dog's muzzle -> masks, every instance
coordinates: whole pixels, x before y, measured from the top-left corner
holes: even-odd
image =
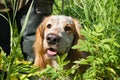
[[[54,45],[58,44],[58,43],[60,39],[61,38],[57,35],[53,34],[48,34],[46,38],[48,44],[50,45]]]

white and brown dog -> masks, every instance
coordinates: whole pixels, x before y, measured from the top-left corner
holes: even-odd
[[[36,34],[36,39],[34,44],[34,48],[35,58],[34,65],[39,66],[41,70],[42,69],[46,68],[47,63],[48,64],[52,66],[56,67],[57,64],[56,59],[56,55],[59,55],[60,56],[66,53],[68,53],[67,58],[70,62],[65,68],[67,69],[71,67],[73,65],[73,61],[77,60],[83,56],[81,52],[78,50],[71,49],[72,46],[77,44],[81,44],[79,43],[78,42],[79,39],[83,40],[83,38],[81,34],[80,33],[81,26],[80,25],[78,21],[77,20],[67,16],[48,16],[50,17],[46,17],[37,29]]]

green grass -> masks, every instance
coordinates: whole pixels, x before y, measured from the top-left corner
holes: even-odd
[[[76,64],[69,70],[65,70],[64,71],[63,66],[67,64],[69,62],[64,61],[66,55],[65,54],[62,58],[58,57],[59,66],[59,70],[56,71],[54,68],[50,67],[49,65],[47,69],[46,69],[41,72],[37,72],[38,67],[33,66],[31,62],[24,61],[23,57],[22,56],[20,45],[20,38],[23,32],[19,35],[17,34],[16,36],[17,31],[16,27],[16,23],[11,23],[16,21],[14,17],[12,22],[9,18],[8,20],[11,28],[11,55],[7,57],[6,57],[4,52],[1,52],[0,57],[0,70],[3,70],[1,75],[0,73],[0,80],[4,80],[5,71],[7,74],[7,80],[18,80],[18,78],[21,80],[29,80],[30,77],[36,76],[43,77],[45,76],[51,78],[51,80],[57,80],[55,79],[65,80],[70,74],[74,73],[78,66],[83,65],[90,65],[90,66],[86,71],[84,74],[78,74],[78,73],[71,79],[76,80],[80,79],[89,80],[119,80],[120,78],[120,1],[118,0],[64,0],[64,13],[62,10],[62,2],[57,0],[55,0],[55,4],[53,10],[53,14],[56,15],[64,15],[71,16],[79,20],[83,28],[80,32],[81,34],[85,36],[85,41],[79,40],[81,44],[82,45],[76,45],[72,48],[75,49],[80,49],[81,51],[85,51],[90,52],[90,56],[85,59],[81,59],[81,60],[75,62]],[[24,24],[24,28],[27,23],[27,19],[26,17],[26,21]],[[13,18],[16,14],[16,11],[13,11],[14,15]],[[29,16],[29,11],[28,13],[28,18]]]

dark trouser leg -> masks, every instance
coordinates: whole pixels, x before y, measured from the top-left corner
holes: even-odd
[[[36,29],[40,23],[42,18],[42,16],[37,14],[33,12],[34,13],[31,13],[29,20],[28,20],[26,28],[24,32],[22,41],[21,46],[22,44],[22,50],[24,55],[27,60],[33,61],[34,58],[33,45],[35,39],[35,35]],[[21,20],[21,24],[23,25],[25,18],[24,16]]]
[[[10,27],[8,22],[1,16],[0,17],[0,45],[5,53],[7,53],[7,55],[10,54]],[[3,16],[8,16],[6,14]]]
[[[26,59],[31,61],[35,60],[34,59],[33,45],[35,38],[36,29],[41,22],[42,19],[46,16],[50,15],[52,12],[52,7],[54,0],[34,0],[37,2],[35,3],[34,4],[29,17],[26,28],[23,35],[21,43],[22,51],[25,58]],[[25,21],[26,13],[27,15],[27,10],[25,9],[21,9],[20,13],[19,11],[17,17],[18,26],[20,25],[19,29],[22,28]],[[26,8],[29,8],[29,6],[26,6]]]

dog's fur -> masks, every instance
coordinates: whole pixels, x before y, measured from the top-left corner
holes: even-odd
[[[77,60],[82,57],[84,56],[80,51],[72,49],[70,48],[74,45],[77,44],[81,45],[78,42],[79,39],[83,40],[83,38],[81,34],[80,33],[81,26],[80,25],[78,21],[77,20],[67,16],[48,16],[50,17],[46,17],[37,29],[36,34],[36,39],[34,44],[34,48],[35,58],[34,65],[41,67],[40,68],[40,70],[46,68],[47,63],[48,64],[56,68],[57,67],[57,63],[55,57],[56,59],[56,55],[59,55],[60,56],[66,53],[68,53],[66,61],[67,60],[71,61],[70,62],[67,66],[65,66],[66,69],[70,68],[73,64],[73,61]],[[50,41],[51,39],[52,36],[53,41]]]

